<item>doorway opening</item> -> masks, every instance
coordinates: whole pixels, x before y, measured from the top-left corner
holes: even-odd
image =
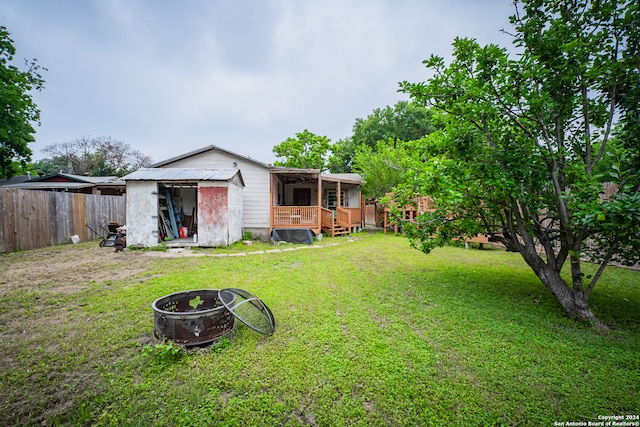
[[[197,237],[197,207],[198,205],[197,194],[198,183],[182,183],[170,182],[170,183],[158,183],[158,231],[160,240],[167,242],[195,242]]]

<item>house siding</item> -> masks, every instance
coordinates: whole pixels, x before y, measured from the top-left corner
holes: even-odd
[[[270,214],[270,203],[269,199],[270,189],[270,173],[268,168],[218,150],[212,149],[183,159],[179,159],[170,163],[162,164],[162,168],[205,168],[209,169],[230,168],[234,167],[240,170],[246,187],[242,191],[242,206],[243,210],[242,221],[243,228],[248,231],[268,237]]]

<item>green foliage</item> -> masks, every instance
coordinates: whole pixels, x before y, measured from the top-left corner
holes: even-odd
[[[509,248],[519,252],[571,316],[598,322],[587,307],[589,295],[601,275],[601,269],[588,284],[583,281],[581,262],[584,255],[600,263],[602,270],[612,260],[634,263],[640,260],[639,172],[640,154],[635,124],[637,105],[630,101],[640,98],[638,55],[640,15],[637,2],[608,0],[599,2],[530,0],[516,2],[516,14],[510,19],[515,28],[514,42],[519,51],[516,59],[512,59],[503,48],[493,45],[481,46],[473,39],[456,39],[453,44],[453,61],[447,66],[443,58],[433,56],[424,62],[435,74],[427,83],[401,83],[402,90],[410,94],[414,101],[437,110],[444,129],[424,139],[422,154],[429,158],[421,167],[420,177],[399,187],[397,192],[404,203],[417,195],[429,195],[437,199],[437,210],[420,215],[417,224],[407,224],[404,229],[418,248],[428,251],[453,239],[482,231]],[[618,186],[620,192],[610,200],[601,199],[603,174]],[[622,126],[615,147],[607,148],[611,142],[611,132],[618,117]],[[573,267],[569,284],[559,276],[566,261]]]
[[[142,356],[149,359],[155,365],[161,367],[169,366],[179,360],[184,354],[184,349],[180,346],[171,341],[162,341],[152,345],[144,345],[142,352]]]
[[[364,145],[374,148],[378,142],[384,142],[389,140],[398,141],[412,141],[420,139],[426,136],[435,130],[431,117],[431,112],[418,105],[410,103],[406,101],[399,101],[392,107],[388,106],[382,109],[375,109],[371,115],[364,119],[357,118],[353,128],[353,143],[358,147]]]
[[[351,137],[348,137],[337,141],[331,145],[331,153],[327,162],[327,168],[333,173],[352,173],[352,164],[357,146],[353,141]]]
[[[32,125],[40,120],[40,112],[32,98],[30,92],[34,90],[38,91],[43,89],[44,83],[40,71],[45,70],[38,65],[36,59],[29,62],[25,61],[27,67],[26,71],[22,71],[12,64],[16,51],[6,27],[0,26],[0,134],[0,178],[9,178],[14,175],[30,161],[32,152],[28,145],[35,140],[33,135],[35,131]]]
[[[335,173],[346,173],[355,170],[354,159],[359,150],[366,150],[370,148],[375,154],[379,143],[386,143],[393,140],[393,146],[405,142],[417,140],[429,134],[435,130],[430,111],[406,101],[399,101],[392,107],[388,106],[382,109],[375,109],[366,119],[358,118],[353,127],[353,133],[351,137],[339,141],[331,147],[332,153],[329,159],[329,169]]]
[[[414,169],[414,154],[415,143],[388,140],[379,142],[375,150],[366,144],[359,146],[356,151],[353,162],[353,169],[363,177],[364,183],[362,187],[364,197],[370,199],[377,199],[381,198],[395,187],[405,181]]]
[[[213,351],[218,353],[222,352],[226,349],[232,345],[232,343],[230,339],[226,337],[223,337],[213,344],[213,348],[212,349]]]
[[[330,146],[330,140],[325,136],[316,135],[306,129],[302,132],[296,133],[295,138],[288,138],[284,141],[273,148],[273,153],[280,159],[273,163],[276,166],[309,169],[318,169],[322,171],[326,169],[325,162]]]

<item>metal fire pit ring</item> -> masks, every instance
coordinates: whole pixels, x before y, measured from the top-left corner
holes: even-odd
[[[152,306],[154,313],[154,337],[160,340],[167,339],[181,345],[192,346],[207,344],[216,340],[232,331],[235,324],[235,318],[223,304],[219,296],[219,290],[211,289],[192,290],[175,293],[160,298],[153,302]]]

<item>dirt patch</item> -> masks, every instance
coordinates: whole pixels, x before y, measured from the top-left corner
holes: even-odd
[[[126,251],[117,253],[111,248],[100,248],[97,241],[11,253],[0,253],[0,352],[5,356],[0,359],[1,385],[10,396],[0,407],[0,418],[9,424],[39,424],[51,415],[64,413],[72,407],[77,397],[100,386],[100,378],[91,354],[75,344],[82,335],[88,333],[84,327],[94,314],[77,309],[82,303],[82,294],[104,286],[119,285],[129,280],[140,283],[158,276],[152,269],[159,259],[145,256],[145,251]],[[69,358],[60,358],[61,354],[71,354]],[[152,271],[147,275],[141,275],[146,271]]]
[[[26,285],[37,286],[56,284],[54,287],[68,287],[66,292],[90,281],[117,280],[136,275],[144,270],[144,265],[150,261],[142,253],[130,252],[115,253],[112,248],[101,248],[96,244],[91,242],[78,245],[67,245],[53,249],[49,248],[18,253],[0,254],[0,268],[3,272],[0,282],[0,290],[12,289]]]

